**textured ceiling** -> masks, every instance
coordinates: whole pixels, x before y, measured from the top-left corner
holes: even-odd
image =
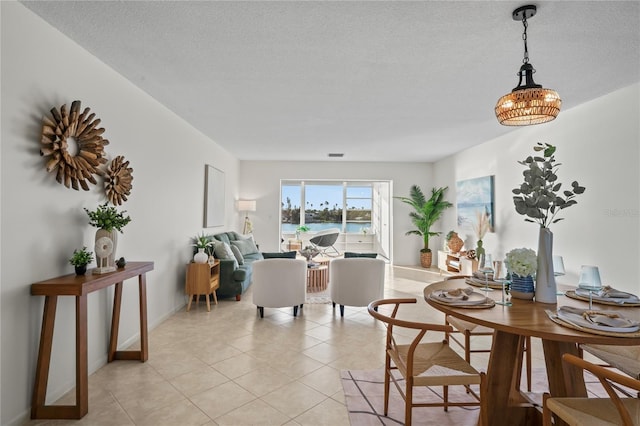
[[[24,5],[226,149],[242,160],[326,160],[329,152],[344,152],[343,161],[433,161],[514,130],[498,124],[493,113],[496,100],[517,85],[516,73],[522,61],[522,23],[511,19],[512,10],[526,3],[509,1],[337,2],[95,1],[22,1]],[[559,91],[565,110],[640,80],[640,1],[610,2],[557,1],[537,2],[538,14],[529,20],[529,58],[536,69],[535,82]]]

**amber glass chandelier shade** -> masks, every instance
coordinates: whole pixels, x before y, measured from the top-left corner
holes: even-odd
[[[540,124],[554,120],[560,112],[561,104],[561,100],[558,94],[555,90],[543,88],[524,88],[526,89],[516,90],[500,98],[495,107],[495,114],[500,124],[508,126],[522,126]]]

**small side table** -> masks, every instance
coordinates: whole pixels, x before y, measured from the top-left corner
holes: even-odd
[[[210,263],[191,263],[187,264],[185,283],[185,293],[189,295],[189,301],[186,310],[190,310],[194,294],[197,301],[200,295],[205,295],[207,306],[207,311],[210,311],[210,305],[209,294],[213,293],[214,303],[218,304],[216,291],[219,287],[220,277],[220,263],[217,259]]]
[[[328,266],[321,265],[317,267],[307,268],[307,291],[312,293],[319,292],[326,290],[328,283],[329,274],[328,273]]]

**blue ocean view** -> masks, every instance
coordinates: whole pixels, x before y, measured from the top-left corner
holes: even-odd
[[[306,225],[311,229],[311,232],[316,232],[332,228],[342,229],[342,223],[328,223],[311,223]],[[372,223],[368,222],[362,223],[346,223],[346,233],[362,233],[362,228],[366,228],[370,229]],[[281,224],[283,233],[295,233],[298,224],[286,224]]]

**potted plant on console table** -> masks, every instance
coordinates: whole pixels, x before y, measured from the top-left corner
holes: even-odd
[[[87,269],[87,265],[93,261],[93,253],[90,251],[88,251],[86,245],[82,249],[78,250],[74,250],[73,254],[69,261],[75,268],[76,275],[84,275]]]
[[[91,211],[86,208],[84,208],[89,218],[89,225],[99,228],[96,233],[95,240],[95,249],[98,266],[92,273],[99,274],[116,271],[115,256],[117,241],[117,231],[122,232],[122,230],[131,220],[130,216],[125,216],[126,211],[118,212],[115,207],[111,207],[106,203],[102,205],[99,205],[95,211]]]
[[[418,235],[422,237],[424,245],[420,252],[421,266],[425,268],[431,267],[432,259],[432,253],[429,247],[429,237],[440,235],[440,232],[432,232],[431,228],[436,221],[440,218],[444,210],[452,206],[452,204],[444,199],[444,194],[449,187],[432,188],[432,195],[428,200],[418,185],[412,185],[410,189],[410,197],[393,197],[413,207],[414,211],[409,213],[411,219],[416,229],[408,231],[405,235]]]

